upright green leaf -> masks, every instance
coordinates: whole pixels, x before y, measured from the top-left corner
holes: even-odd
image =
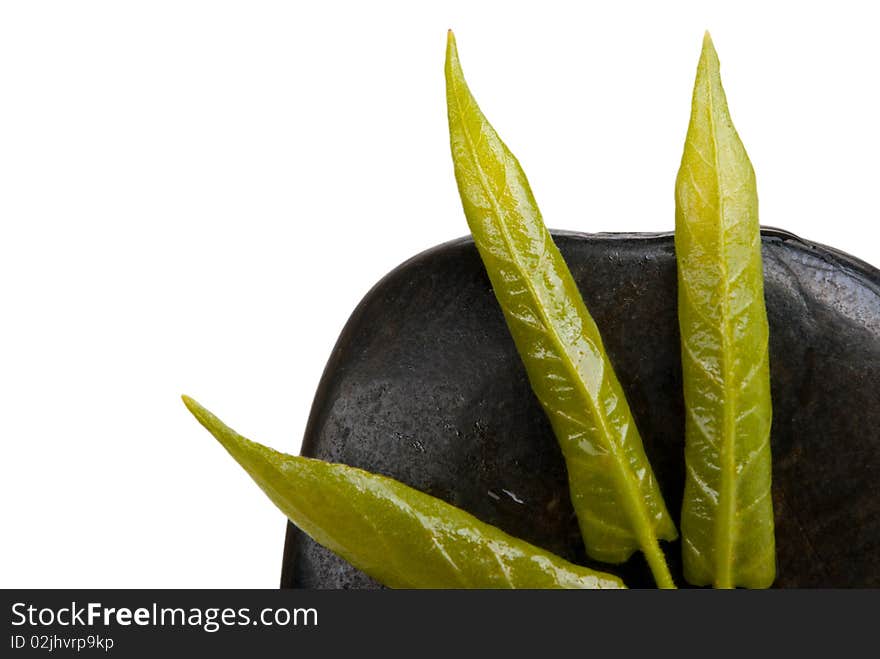
[[[598,560],[620,563],[638,549],[643,550],[660,586],[674,586],[657,539],[674,540],[678,535],[663,500],[623,392],[606,353],[597,328],[562,257],[544,225],[523,170],[481,112],[463,77],[453,36],[450,31],[446,63],[447,99],[452,154],[457,182],[469,226],[533,388],[552,425],[566,461],[572,499],[588,553]]]
[[[626,588],[617,577],[574,565],[555,555],[517,539],[455,507],[391,479],[347,466],[282,454],[240,436],[195,401],[185,396],[183,401],[199,422],[210,431],[291,521],[318,542],[387,586],[406,588]]]
[[[767,317],[764,303],[760,232],[755,178],[751,163],[732,123],[720,78],[717,54],[707,32],[696,76],[691,115],[681,167],[676,182],[676,223],[675,240],[678,269],[678,299],[686,412],[686,482],[682,517],[683,555],[686,580],[696,585],[769,587],[775,578],[775,549],[771,486],[770,428],[771,414]]]

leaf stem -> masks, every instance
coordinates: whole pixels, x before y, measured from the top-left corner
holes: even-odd
[[[658,587],[662,589],[677,589],[673,580],[663,553],[659,545],[659,541],[655,536],[652,543],[647,545],[643,544],[641,548],[650,568]]]

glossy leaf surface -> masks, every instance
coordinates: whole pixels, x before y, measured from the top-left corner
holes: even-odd
[[[686,580],[696,585],[769,587],[775,578],[775,552],[771,484],[770,426],[771,414],[767,319],[764,301],[760,235],[755,177],[749,158],[732,124],[720,78],[717,55],[707,33],[697,71],[689,129],[676,186],[676,225],[675,238],[678,272],[678,294],[686,418],[686,482],[682,516],[683,556]]]
[[[573,564],[555,555],[517,539],[455,507],[394,480],[344,465],[282,454],[240,436],[195,401],[184,396],[184,402],[196,419],[210,431],[289,519],[317,541],[388,587],[406,588],[625,588],[619,578]]]
[[[535,393],[550,420],[566,462],[572,499],[589,555],[599,560],[615,563],[624,562],[636,549],[643,549],[660,586],[673,586],[657,538],[672,540],[678,535],[661,495],[625,397],[607,355],[598,330],[565,263],[544,224],[525,175],[517,161],[482,114],[463,77],[453,36],[450,32],[446,64],[447,98],[451,145],[455,173],[467,221]]]

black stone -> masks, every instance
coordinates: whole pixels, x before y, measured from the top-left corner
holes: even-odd
[[[304,455],[345,463],[390,476],[462,508],[512,534],[572,560],[620,574],[631,587],[652,587],[653,581],[640,553],[620,567],[587,560],[569,499],[563,460],[550,427],[532,392],[472,241],[461,239],[434,248],[407,261],[380,281],[356,308],[333,350],[314,401],[302,449]],[[773,408],[772,447],[779,587],[880,587],[880,271],[839,251],[809,243],[781,230],[763,230],[765,292],[769,318]],[[678,520],[684,483],[683,410],[673,238],[668,234],[578,234],[555,232],[554,236],[597,323],[642,434],[645,447],[672,515]],[[290,526],[284,553],[281,587],[322,588],[374,588],[376,583]],[[663,544],[675,578],[683,586],[679,543]]]

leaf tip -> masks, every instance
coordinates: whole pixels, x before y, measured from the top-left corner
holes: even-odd
[[[201,425],[221,444],[244,469],[253,475],[255,460],[262,455],[261,451],[270,451],[272,450],[255,443],[240,435],[211,412],[189,396],[183,395],[182,400],[187,408]]]
[[[700,60],[701,65],[705,65],[715,72],[717,72],[719,67],[717,52],[710,34],[707,29],[704,33]]]
[[[204,409],[199,403],[192,398],[185,394],[181,395],[182,401],[186,407],[192,414],[198,418],[200,414]]]
[[[710,31],[705,29],[703,39],[703,48],[709,47],[714,48],[711,36]]]
[[[186,395],[182,395],[181,397],[184,404],[197,421],[225,446],[228,448],[230,442],[229,438],[234,435],[234,432],[223,424],[219,419],[194,399]]]
[[[460,65],[458,59],[457,45],[453,31],[450,28],[447,33],[446,65],[447,73],[455,72],[456,74],[460,74]]]

